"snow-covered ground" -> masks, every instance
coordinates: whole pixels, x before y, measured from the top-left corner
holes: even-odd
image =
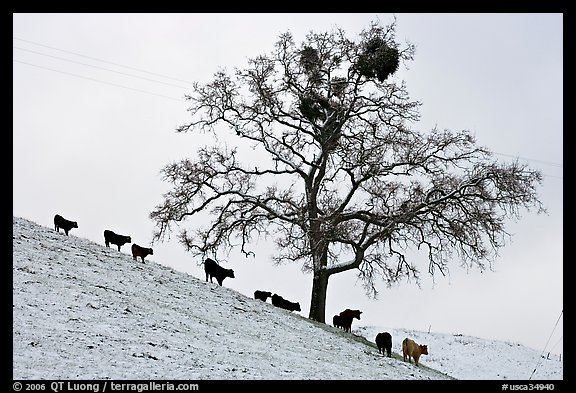
[[[162,265],[150,255],[144,263],[132,259],[128,243],[120,251],[75,236],[71,230],[70,236],[21,218],[13,217],[13,380],[83,379],[88,380],[122,379],[127,380],[376,380],[505,380],[546,381],[563,379],[563,360],[514,343],[450,334],[428,333],[419,331],[362,325],[362,321],[354,320],[351,334],[327,325],[314,322],[297,312],[290,312],[248,297],[226,287],[226,278],[221,286]],[[413,338],[417,343],[428,345],[429,354],[421,357],[419,367],[402,360],[401,342],[404,337]],[[379,331],[389,331],[393,338],[393,355],[390,359],[378,353],[373,340]]]

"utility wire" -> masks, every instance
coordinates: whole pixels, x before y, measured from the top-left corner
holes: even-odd
[[[139,92],[151,95],[153,95],[173,100],[180,101],[185,101],[185,98],[180,99],[150,92],[143,90],[129,87],[109,82],[104,81],[75,74],[63,71],[61,71],[38,65],[17,60],[12,61],[16,62],[36,67],[72,76],[97,82],[114,86]]]
[[[141,69],[112,62],[85,55],[70,51],[57,48],[42,44],[36,42],[15,37],[13,39],[44,47],[55,50],[67,53],[86,58],[106,63],[126,68],[153,75],[158,76],[165,78],[182,82],[193,85],[193,82],[188,81],[148,71]]]
[[[80,62],[56,56],[46,54],[23,48],[13,46],[14,50],[15,49],[21,50],[60,60],[67,61],[73,63],[95,68],[107,71],[140,79],[153,82],[175,87],[187,90],[190,88],[183,86],[156,80],[135,75],[118,71],[113,70],[98,66]]]
[[[563,312],[563,310],[562,310],[554,327],[551,334],[550,335],[546,344],[542,351],[542,352],[535,367],[530,376],[529,380],[531,380],[539,365],[543,358],[542,354],[543,354],[545,350],[549,343],[553,333],[557,326],[562,316]]]
[[[501,153],[494,152],[494,154],[496,154],[509,157],[514,158],[520,159],[528,161],[537,162],[544,164],[558,167],[563,168],[563,164],[554,163],[546,161],[539,160],[527,158]]]
[[[563,340],[563,336],[562,335],[559,339],[549,351],[550,352],[554,350],[559,343]]]

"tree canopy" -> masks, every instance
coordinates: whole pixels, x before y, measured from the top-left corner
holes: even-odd
[[[165,180],[173,187],[149,215],[157,223],[153,240],[161,240],[172,231],[172,224],[191,221],[191,232],[185,226],[178,234],[179,241],[193,254],[212,257],[237,247],[247,255],[255,252],[250,246],[257,237],[271,237],[278,246],[274,263],[301,263],[303,270],[314,275],[309,317],[324,323],[328,280],[331,275],[356,268],[368,294],[375,297],[377,281],[390,285],[405,277],[419,280],[422,261],[409,258],[411,249],[426,250],[428,274],[446,273],[450,262],[486,269],[509,235],[504,228],[508,219],[519,219],[522,209],[544,211],[535,189],[542,181],[542,174],[518,162],[498,163],[487,148],[478,146],[471,132],[433,129],[422,133],[411,128],[419,119],[418,109],[421,103],[410,100],[405,83],[394,76],[401,65],[412,60],[416,49],[411,43],[401,48],[395,37],[395,22],[385,26],[375,21],[352,41],[340,27],[330,32],[310,32],[302,44],[296,44],[290,32],[281,34],[272,52],[249,60],[246,69],[236,69],[232,75],[219,69],[208,84],[196,83],[189,97],[191,121],[179,127],[176,132],[206,132],[214,136],[215,144],[199,147],[194,158],[167,165],[162,171]]]

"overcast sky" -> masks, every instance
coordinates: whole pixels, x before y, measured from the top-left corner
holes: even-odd
[[[198,147],[209,141],[198,134],[176,134],[175,129],[189,120],[185,97],[194,81],[207,82],[217,70],[247,66],[247,59],[271,52],[280,34],[290,30],[299,43],[310,30],[320,32],[342,26],[354,40],[376,18],[386,24],[393,21],[393,14],[264,14],[172,14],[168,13],[130,14],[39,14],[13,14],[13,214],[52,228],[55,213],[79,223],[69,234],[102,243],[104,229],[131,236],[134,243],[149,247],[154,223],[147,217],[169,188],[159,177],[162,167],[185,157],[193,158]],[[473,131],[479,144],[491,149],[502,162],[519,159],[545,174],[539,192],[549,214],[522,212],[522,220],[507,227],[514,239],[502,250],[492,272],[465,271],[454,260],[448,277],[427,278],[427,260],[418,263],[425,279],[421,288],[407,282],[389,290],[382,284],[378,300],[368,299],[353,270],[331,277],[328,289],[326,319],[346,308],[361,309],[366,324],[511,340],[542,350],[563,310],[563,14],[462,14],[397,14],[397,40],[416,44],[415,60],[399,71],[398,77],[404,79],[412,99],[422,101],[421,121],[412,128],[425,132],[433,128]],[[236,279],[226,279],[223,284],[249,296],[257,289],[273,291],[302,305],[302,315],[308,316],[312,276],[301,272],[299,265],[275,267],[270,264],[273,247],[262,243],[256,257],[247,259],[238,253],[222,258],[224,266],[235,270]],[[204,274],[199,260],[188,254],[174,240],[154,246],[153,260],[203,279]],[[129,253],[129,245],[120,252]]]

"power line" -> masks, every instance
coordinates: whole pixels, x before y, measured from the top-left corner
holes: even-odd
[[[55,50],[67,53],[86,58],[106,63],[126,68],[145,73],[181,82],[187,83],[193,85],[194,83],[192,82],[176,78],[160,74],[133,67],[124,65],[117,63],[104,60],[70,51],[57,48],[42,44],[36,42],[15,37],[13,39],[44,47]]]
[[[501,153],[494,152],[494,154],[520,159],[528,161],[537,162],[544,164],[558,167],[563,168],[563,166],[562,164],[554,163],[547,161],[539,160],[517,156]]]
[[[560,179],[562,180],[563,178],[564,177],[558,176],[543,174],[544,177],[548,177]]]
[[[44,56],[53,58],[73,63],[95,68],[107,71],[140,79],[153,82],[175,87],[183,89],[190,89],[186,87],[156,80],[135,75],[113,70],[106,68],[98,66],[85,63],[79,62],[64,58],[56,56],[46,54],[23,48],[13,46],[13,48],[37,54]]]
[[[493,152],[493,154],[519,159],[530,162],[535,162],[547,165],[554,166],[559,168],[563,168],[563,165],[561,164],[535,159],[522,157],[508,154]],[[552,178],[563,179],[563,176],[550,175],[546,174],[541,174],[545,177]]]
[[[543,356],[542,355],[544,352],[549,343],[552,336],[563,314],[563,310],[562,310],[550,335],[546,343],[538,360],[537,364],[531,374],[529,380],[531,380],[539,365],[542,360]]]
[[[563,336],[561,336],[558,341],[554,344],[550,350],[550,352],[554,350],[559,343],[563,340]]]
[[[173,100],[182,101],[186,101],[183,99],[178,99],[173,97],[165,96],[160,94],[154,93],[139,89],[129,87],[109,82],[107,82],[96,79],[83,76],[67,72],[53,69],[46,67],[33,64],[17,60],[12,61],[16,62],[36,67],[51,71],[60,73],[76,77],[93,81],[114,86],[143,93]]]

